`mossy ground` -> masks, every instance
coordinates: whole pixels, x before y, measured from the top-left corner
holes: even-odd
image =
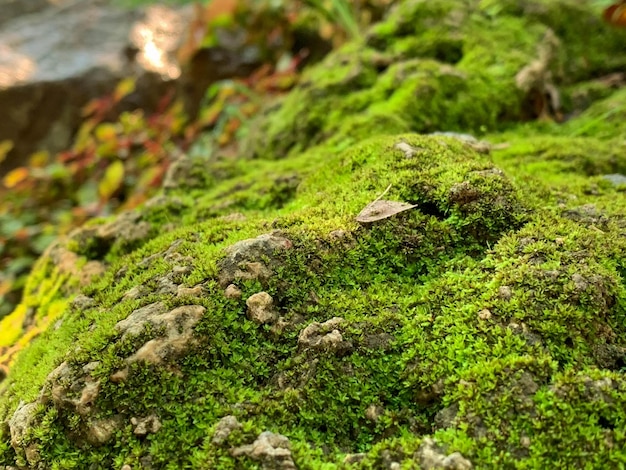
[[[564,89],[622,66],[624,36],[604,29],[594,16],[575,2],[431,2],[405,1],[389,20],[374,27],[363,42],[331,54],[321,66],[310,70],[299,87],[260,122],[249,139],[242,159],[205,158],[193,163],[205,172],[200,187],[171,190],[161,202],[142,209],[140,219],[153,227],[142,243],[112,242],[102,251],[69,244],[80,254],[107,262],[107,272],[81,291],[96,301],[86,308],[70,304],[55,267],[42,259],[24,302],[45,316],[63,301],[68,305],[57,324],[43,333],[17,358],[0,396],[0,417],[8,421],[19,403],[36,400],[49,372],[64,360],[77,369],[98,360],[92,376],[101,382],[94,414],[87,417],[43,403],[22,447],[34,445],[43,468],[219,468],[259,468],[259,462],[231,455],[228,449],[251,442],[266,429],[289,437],[297,468],[347,468],[345,454],[366,453],[358,468],[385,468],[391,460],[407,468],[419,468],[415,455],[424,436],[433,435],[448,453],[459,451],[478,468],[619,468],[626,465],[626,256],[624,189],[601,178],[602,174],[625,173],[622,91],[613,92],[565,124],[513,124],[522,117],[525,97],[515,87],[514,74],[534,58],[547,28],[552,28],[564,43],[555,64],[563,69]],[[149,330],[123,341],[113,327],[137,308],[158,301],[172,308],[197,303],[207,311],[195,328],[196,342],[183,357],[164,367],[135,362],[123,384],[110,379],[139,346],[163,332]],[[276,254],[274,273],[268,279],[239,281],[242,299],[227,299],[218,281],[219,263],[229,245],[273,230],[290,240],[294,247]],[[341,334],[348,347],[341,351],[302,348],[297,339],[304,326],[342,317]],[[170,248],[191,260],[192,269],[177,276],[176,284],[204,287],[202,296],[176,296],[159,292],[159,280],[175,268],[163,254]],[[416,204],[416,208],[366,226],[356,223],[355,216],[391,184],[385,199]],[[280,330],[248,319],[245,299],[262,290],[271,295],[284,324]],[[120,416],[125,420],[110,441],[95,447],[79,436],[86,420]],[[488,140],[509,145],[488,155],[454,137],[416,134],[436,130],[492,131]],[[34,466],[21,449],[12,449],[7,424],[0,430],[0,464]],[[136,437],[129,417],[157,414],[163,426],[157,433]],[[243,427],[232,432],[223,446],[211,443],[218,422],[225,415],[235,415]],[[576,38],[571,32],[580,25],[605,39]],[[124,297],[136,285],[147,289],[144,297]]]

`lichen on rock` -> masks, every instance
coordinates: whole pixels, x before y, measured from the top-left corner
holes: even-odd
[[[567,105],[571,89],[624,64],[622,33],[604,28],[592,10],[573,0],[482,2],[403,0],[363,36],[306,71],[302,82],[280,103],[259,118],[239,159],[204,162],[211,176],[201,188],[169,186],[167,198],[177,204],[153,204],[121,219],[151,226],[128,243],[113,238],[93,251],[89,241],[101,231],[95,221],[85,239],[59,240],[54,252],[70,252],[79,268],[94,260],[103,269],[81,286],[78,270],[64,270],[50,251],[31,275],[20,315],[30,309],[34,324],[46,326],[12,364],[0,395],[0,465],[39,468],[87,468],[95,462],[105,468],[485,468],[618,467],[625,459],[626,381],[626,212],[622,203],[623,189],[602,175],[625,175],[623,89],[611,93],[566,123],[517,123],[527,112],[528,97],[514,79],[536,59],[548,30],[559,40],[543,70]],[[385,199],[412,207],[367,224],[355,218],[387,188]]]

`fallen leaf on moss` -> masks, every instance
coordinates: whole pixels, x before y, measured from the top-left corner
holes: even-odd
[[[356,220],[358,222],[364,224],[370,223],[388,218],[394,215],[417,207],[416,205],[406,203],[397,201],[382,200],[381,198],[388,192],[392,185],[389,185],[385,191],[375,200],[369,204],[357,215]]]
[[[364,223],[369,223],[388,218],[398,213],[406,211],[414,208],[417,206],[401,202],[384,200],[379,200],[371,203],[362,210],[356,218],[357,222]]]

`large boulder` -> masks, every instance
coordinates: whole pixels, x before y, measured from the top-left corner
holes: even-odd
[[[154,108],[165,91],[167,82],[178,77],[180,71],[173,57],[186,24],[190,18],[189,9],[172,9],[160,6],[131,10],[116,6],[109,1],[97,0],[80,1],[63,0],[58,2],[27,2],[18,8],[10,2],[3,14],[8,12],[10,20],[0,25],[0,108],[4,110],[5,115],[0,126],[0,141],[11,140],[14,145],[6,160],[0,164],[0,174],[24,162],[25,157],[36,150],[46,150],[53,153],[67,148],[82,118],[81,109],[90,99],[109,93],[122,77],[136,76],[139,85],[123,106],[144,106],[148,109]]]
[[[19,312],[31,311],[30,329],[15,344],[31,343],[12,363],[0,391],[0,464],[21,468],[471,468],[618,468],[626,457],[623,424],[626,420],[626,210],[624,206],[624,90],[602,90],[603,99],[562,125],[519,123],[533,88],[520,87],[519,73],[543,55],[544,44],[566,44],[553,51],[571,75],[559,80],[557,68],[543,75],[547,117],[553,113],[552,90],[564,97],[626,60],[619,50],[620,33],[602,27],[597,16],[575,0],[480,3],[405,0],[366,35],[310,70],[297,89],[259,119],[240,158],[204,158],[194,162],[211,175],[206,184],[181,182],[134,214],[95,223],[59,242],[32,271]],[[511,127],[478,139],[448,131],[499,129],[499,115]],[[81,270],[95,262],[101,271],[81,284]],[[579,60],[583,41],[590,59]],[[598,37],[576,39],[592,30]],[[71,258],[72,270],[60,263]],[[412,41],[417,26],[421,41]]]

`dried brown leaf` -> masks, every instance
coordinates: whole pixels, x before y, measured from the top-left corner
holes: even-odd
[[[396,201],[380,200],[376,200],[369,204],[360,212],[356,218],[356,221],[360,223],[370,223],[388,218],[394,215],[417,207],[416,205]]]

